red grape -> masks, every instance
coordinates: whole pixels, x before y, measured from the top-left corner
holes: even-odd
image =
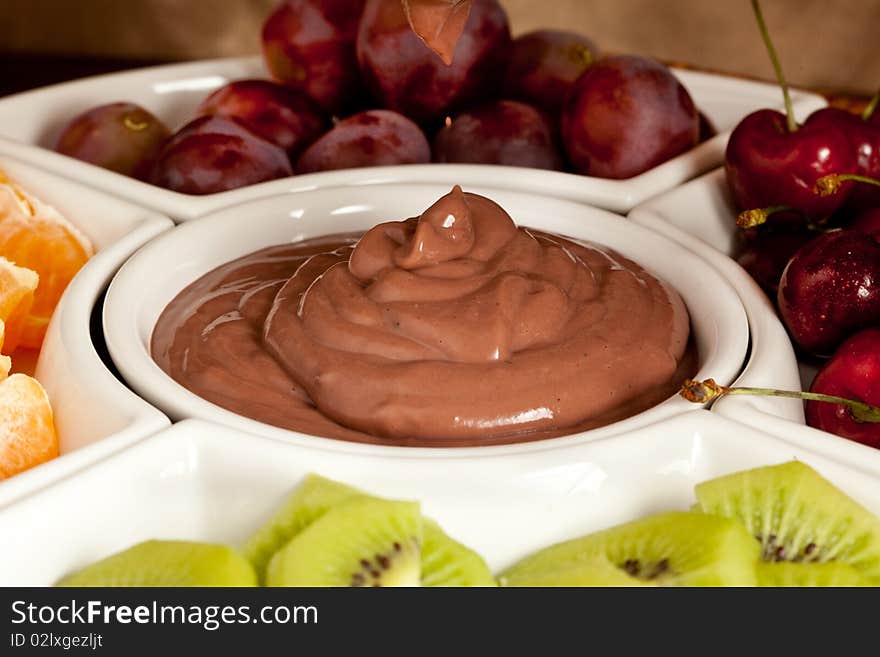
[[[329,113],[338,113],[357,105],[363,93],[355,52],[355,40],[364,0],[286,0],[266,20],[262,33],[263,52],[268,69],[276,80],[303,92]]]
[[[153,171],[152,182],[167,189],[188,194],[208,194],[225,191],[293,174],[286,152],[279,147],[257,136],[235,120],[216,116],[204,116],[191,121],[169,140],[162,152]]]
[[[283,148],[293,160],[329,127],[329,122],[307,97],[287,87],[265,80],[240,80],[225,85],[206,98],[198,108],[197,114],[233,117],[257,135]]]
[[[95,107],[77,116],[66,125],[56,142],[55,151],[122,174],[138,178],[148,178],[151,167],[170,132],[166,126],[150,112],[133,103],[119,102]]]
[[[438,123],[449,113],[474,102],[492,98],[499,85],[510,43],[510,36],[506,13],[496,0],[474,0],[464,31],[455,48],[452,64],[448,66],[412,31],[400,1],[367,0],[357,38],[357,54],[363,76],[375,97],[383,106],[404,114],[423,125]]]
[[[598,57],[598,49],[590,39],[575,33],[553,30],[537,30],[516,38],[513,42],[504,84],[504,95],[524,101],[547,111],[551,116],[558,116],[571,85]]]
[[[527,104],[509,100],[498,100],[458,115],[436,135],[433,144],[434,162],[449,162],[495,164],[559,170],[562,166],[561,157],[555,143],[552,127],[542,113]]]
[[[562,117],[563,138],[571,163],[579,173],[606,178],[621,179],[638,175],[695,146],[698,142],[700,126],[698,113],[687,91],[667,67],[651,59],[633,56],[607,57],[590,67],[574,84],[564,106]]]
[[[400,114],[387,110],[369,110],[344,119],[307,149],[295,165],[298,173],[371,166],[424,163],[430,162],[430,147],[424,134],[416,124]]]

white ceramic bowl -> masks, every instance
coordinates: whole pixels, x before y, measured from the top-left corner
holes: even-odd
[[[436,519],[451,536],[480,552],[495,573],[533,551],[557,542],[662,511],[688,509],[695,501],[693,488],[696,483],[732,472],[797,459],[808,464],[874,512],[880,513],[880,464],[860,472],[709,412],[697,410],[610,440],[576,444],[550,451],[534,443],[527,459],[517,454],[487,459],[435,451],[430,459],[411,457],[389,458],[293,445],[194,420],[181,423],[0,512],[5,539],[0,543],[0,586],[45,586],[88,564],[144,540],[156,538],[240,544],[266,520],[308,472],[315,472],[387,497],[420,500],[424,513]]]
[[[0,153],[7,153],[166,214],[179,221],[191,219],[234,203],[284,192],[352,184],[467,181],[474,186],[499,186],[518,191],[528,191],[564,198],[622,212],[721,163],[729,131],[745,115],[759,108],[781,106],[781,93],[775,85],[686,70],[674,70],[699,106],[717,128],[720,134],[700,146],[632,179],[619,181],[507,166],[501,174],[497,167],[480,165],[425,165],[355,169],[303,175],[207,196],[185,195],[161,189],[49,151],[64,124],[79,113],[95,105],[124,100],[135,102],[149,109],[175,130],[192,117],[195,107],[208,93],[230,80],[251,77],[268,77],[260,57],[215,60],[149,68],[89,78],[0,99],[0,103]],[[822,97],[795,90],[792,97],[799,119],[827,103]]]
[[[36,376],[46,389],[53,407],[60,445],[60,457],[0,483],[0,507],[113,451],[167,427],[170,422],[163,414],[135,395],[111,373],[99,354],[90,327],[93,322],[93,312],[111,278],[122,263],[142,244],[173,225],[169,219],[10,158],[0,156],[0,167],[26,190],[55,207],[92,241],[97,253],[70,284],[52,318],[36,368]]]
[[[304,444],[320,440],[250,420],[222,409],[192,394],[167,376],[150,357],[149,344],[153,328],[163,309],[183,288],[218,265],[270,245],[340,232],[366,229],[377,223],[418,215],[451,188],[446,185],[388,185],[317,190],[252,201],[180,226],[147,245],[122,268],[109,289],[105,305],[104,324],[108,348],[122,375],[137,392],[176,419],[200,418]],[[605,244],[634,259],[678,289],[689,308],[703,374],[730,381],[738,374],[745,357],[748,339],[747,319],[736,293],[721,276],[693,254],[654,233],[610,213],[571,202],[501,190],[466,187],[466,191],[480,192],[499,202],[519,224]],[[677,396],[635,417],[578,435],[546,442],[556,442],[612,435],[691,408],[689,404]],[[349,449],[365,452],[394,450],[386,446],[352,445]],[[530,448],[504,446],[465,449],[503,451]],[[397,448],[402,454],[419,448]]]
[[[736,385],[800,390],[802,385],[798,364],[793,347],[771,301],[747,272],[732,259],[736,246],[735,208],[721,168],[636,207],[628,216],[632,220],[667,236],[702,256],[716,268],[737,291],[748,315],[751,341],[748,362],[737,380]],[[798,423],[804,424],[803,405],[797,400],[768,397],[730,397],[714,405],[720,411],[730,402],[736,407],[743,404]]]

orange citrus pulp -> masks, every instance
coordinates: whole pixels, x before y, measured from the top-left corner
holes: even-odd
[[[23,374],[14,374],[0,382],[0,480],[10,477],[58,456],[59,449],[52,411],[46,392],[36,380]]]
[[[4,380],[8,375],[11,368],[11,359],[7,356],[3,356],[2,353],[5,335],[5,322],[0,319],[0,381]]]
[[[5,339],[0,349],[4,353],[11,354],[18,345],[25,330],[27,319],[31,311],[39,281],[39,277],[34,271],[17,266],[0,255],[0,318],[5,324]]]
[[[39,276],[39,282],[29,314],[25,317],[21,334],[20,346],[36,349],[41,346],[50,317],[68,284],[93,253],[92,248],[87,239],[56,210],[24,192],[20,187],[11,182],[0,171],[0,255],[22,267],[35,271]],[[13,330],[7,319],[7,331],[10,336]]]

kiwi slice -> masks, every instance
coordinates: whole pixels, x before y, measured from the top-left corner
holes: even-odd
[[[729,475],[696,485],[696,495],[702,512],[728,517],[742,523],[760,545],[761,560],[767,562],[818,563],[841,563],[851,566],[863,576],[880,582],[880,520],[802,462],[793,461],[779,465],[758,468]]]
[[[249,538],[242,549],[244,553],[254,566],[260,580],[264,581],[266,568],[272,556],[305,528],[333,507],[365,494],[354,488],[310,473],[271,519]]]
[[[491,587],[498,585],[485,561],[475,552],[451,538],[433,520],[423,518],[423,544],[421,550],[421,585],[428,587]]]
[[[520,563],[500,576],[500,580],[503,586],[529,587],[647,587],[658,586],[651,580],[632,576],[609,560],[605,554],[595,554],[566,564],[559,568],[553,568],[549,562],[530,564],[526,561]]]
[[[662,586],[751,586],[756,583],[755,566],[759,556],[759,547],[741,525],[725,518],[688,512],[671,512],[656,515],[552,546],[520,561],[500,576],[502,586],[582,586],[637,585],[644,584]]]
[[[869,580],[853,567],[839,562],[811,563],[777,562],[762,562],[757,565],[757,577],[759,586],[772,587],[846,587],[871,586]]]
[[[178,541],[151,540],[139,544],[101,560],[62,580],[56,585],[68,587],[228,587],[243,587],[256,586],[256,575],[250,563],[233,548],[223,545]]]
[[[422,539],[422,521],[418,503],[359,497],[334,507],[305,528],[271,558],[267,568],[266,583],[270,586],[420,586],[420,554]]]
[[[261,581],[265,581],[267,565],[273,556],[302,531],[332,508],[358,498],[381,500],[350,486],[309,473],[303,482],[269,521],[249,538],[244,547],[244,552],[254,565]],[[497,585],[486,563],[478,554],[447,536],[435,522],[423,518],[424,532],[421,553],[421,580],[423,586],[493,586]]]

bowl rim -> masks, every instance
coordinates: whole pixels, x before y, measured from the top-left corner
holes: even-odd
[[[778,316],[772,302],[748,273],[731,256],[670,220],[669,216],[672,211],[666,205],[692,193],[704,191],[726,193],[726,186],[723,168],[718,168],[679,187],[638,206],[627,215],[629,219],[650,229],[659,232],[699,254],[717,269],[737,291],[748,317],[751,340],[749,355],[734,385],[801,389],[796,354],[784,326]],[[726,408],[744,405],[769,415],[768,408],[772,407],[776,416],[800,425],[805,423],[803,407],[797,400],[777,398],[730,397],[719,399],[713,407]],[[784,360],[789,367],[784,371],[777,368],[769,368],[765,363],[769,354]],[[706,215],[716,209],[707,207],[699,210],[701,221],[706,221]]]
[[[694,405],[673,397],[639,414],[602,427],[559,437],[514,444],[461,447],[426,447],[365,444],[310,435],[269,425],[226,410],[194,394],[167,375],[149,355],[149,337],[141,326],[142,300],[132,293],[142,286],[146,275],[157,270],[155,263],[170,246],[204,242],[205,236],[220,233],[217,227],[240,224],[241,211],[248,210],[259,216],[258,222],[268,225],[287,217],[290,209],[279,210],[285,203],[304,208],[322,197],[332,197],[334,204],[350,205],[353,198],[363,198],[364,188],[341,187],[304,193],[280,195],[239,204],[176,227],[144,246],[121,268],[108,288],[103,317],[104,333],[111,356],[122,375],[138,394],[174,419],[201,418],[252,433],[279,438],[297,444],[309,444],[317,440],[328,444],[328,448],[356,454],[379,452],[387,456],[420,454],[426,457],[450,456],[458,453],[496,455],[545,450],[587,440],[599,440],[693,409]],[[712,302],[729,318],[724,323],[714,321],[713,327],[727,330],[732,344],[721,347],[717,335],[707,336],[713,346],[702,358],[701,371],[716,360],[727,364],[727,372],[718,373],[715,377],[732,381],[738,374],[746,357],[749,335],[745,311],[733,287],[700,257],[657,233],[604,210],[568,201],[527,193],[467,185],[467,190],[500,199],[503,206],[525,202],[542,204],[542,211],[557,216],[564,211],[571,217],[590,217],[587,232],[573,238],[601,243],[601,237],[588,236],[599,231],[633,234],[661,247],[666,256],[672,249],[676,254],[675,263],[699,268],[701,281],[711,280]],[[374,201],[379,197],[383,199],[397,188],[433,199],[449,190],[447,185],[396,184],[370,190]],[[193,280],[222,263],[207,256],[188,280],[177,281],[171,286],[164,278],[156,284],[162,291],[163,306]],[[151,313],[149,335],[158,316]],[[657,269],[651,264],[639,263],[652,273]],[[242,256],[255,249],[243,248],[236,252]],[[725,355],[724,348],[734,355]]]

